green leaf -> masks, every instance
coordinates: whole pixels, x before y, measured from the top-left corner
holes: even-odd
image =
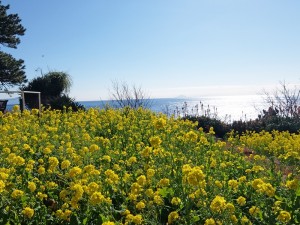
[[[160,189],[159,193],[162,197],[166,198],[168,195],[173,196],[174,196],[174,190],[171,188],[163,187],[165,188]]]
[[[81,221],[80,223],[79,219],[76,214],[72,214],[70,220],[70,224],[75,225],[81,225]]]
[[[296,192],[296,196],[300,196],[300,188],[299,186]]]
[[[282,201],[283,199],[283,198],[277,195],[275,195],[276,200]]]
[[[192,221],[190,222],[194,222],[192,223],[200,221],[200,217],[197,215],[196,215],[192,217]]]

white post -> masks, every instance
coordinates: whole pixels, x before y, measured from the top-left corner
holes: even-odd
[[[41,115],[41,93],[39,91],[38,95],[39,107],[39,112]]]
[[[22,101],[23,112],[25,109],[25,96],[23,91],[21,91]]]

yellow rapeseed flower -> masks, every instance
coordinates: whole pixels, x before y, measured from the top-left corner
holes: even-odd
[[[32,193],[33,192],[36,190],[36,184],[34,182],[30,181],[28,183],[28,187]]]
[[[91,195],[90,200],[91,204],[94,205],[99,204],[105,201],[105,197],[100,193],[102,192],[95,192]]]
[[[164,178],[160,180],[157,185],[159,187],[166,187],[170,185],[170,180],[168,178]]]
[[[98,151],[100,149],[98,145],[94,144],[92,144],[89,148],[90,151],[93,152]]]
[[[48,197],[47,194],[41,193],[43,192],[38,192],[36,196],[38,198],[41,200],[42,200]]]
[[[43,166],[39,166],[38,171],[38,172],[40,175],[45,174],[45,168]]]
[[[235,215],[231,215],[230,218],[230,219],[234,224],[238,223],[238,220],[236,216]]]
[[[262,179],[258,178],[259,179],[254,179],[252,182],[252,187],[257,190],[261,188],[261,184],[262,186],[264,183],[264,181]]]
[[[294,180],[290,180],[286,181],[286,187],[293,190],[297,190],[297,189],[299,185],[299,180],[297,179],[292,179]]]
[[[52,152],[50,148],[48,147],[47,147],[43,149],[43,153],[46,154],[50,154]]]
[[[218,188],[222,188],[223,186],[222,182],[221,182],[218,180],[217,180],[214,182],[215,184]]]
[[[244,225],[251,225],[252,224],[250,220],[245,216],[244,215],[241,219],[241,224]]]
[[[153,148],[158,148],[162,142],[162,141],[159,136],[154,136],[149,139],[150,143]]]
[[[178,212],[176,211],[171,212],[168,216],[168,224],[171,224],[180,218]]]
[[[197,167],[192,168],[190,172],[189,172],[187,176],[187,180],[189,184],[195,186],[199,185],[199,184],[205,177],[205,176],[203,172],[200,167],[196,166]]]
[[[285,211],[280,211],[279,215],[277,216],[277,220],[278,220],[283,223],[286,223],[290,221],[291,220],[291,216],[289,212]]]
[[[272,197],[276,194],[275,193],[276,189],[269,183],[266,183],[262,185],[262,192],[266,194],[267,196]]]
[[[71,190],[75,192],[73,198],[73,199],[77,201],[81,199],[83,195],[84,191],[84,190],[81,184],[77,183],[78,184],[74,184],[71,188]]]
[[[146,176],[144,175],[140,175],[137,179],[137,183],[142,186],[146,185],[147,181]]]
[[[69,176],[72,178],[77,176],[81,174],[82,173],[82,169],[77,166],[74,167],[69,170]]]
[[[25,159],[24,158],[20,156],[16,156],[15,158],[14,156],[13,163],[17,166],[21,166],[25,164]]]
[[[224,197],[217,195],[212,201],[210,205],[210,207],[213,212],[217,212],[219,213],[225,209],[226,205],[226,201]]]
[[[34,214],[34,209],[33,209],[29,207],[26,207],[22,210],[22,214],[28,218],[32,218]]]
[[[72,163],[68,160],[63,160],[61,163],[61,169],[64,170],[68,168],[71,164]]]
[[[255,216],[260,212],[260,209],[258,207],[254,206],[252,206],[249,210],[250,215]]]
[[[145,204],[145,203],[141,201],[136,204],[136,209],[140,210],[144,209],[146,205]]]
[[[147,175],[148,179],[152,179],[150,178],[153,177],[155,173],[155,170],[150,168],[150,169],[147,170]]]
[[[228,186],[234,189],[238,189],[237,188],[239,184],[237,180],[231,179],[233,180],[229,180],[228,182]]]
[[[159,118],[154,121],[154,125],[156,129],[161,129],[165,127],[163,126],[165,126],[167,121],[165,121],[167,120],[163,118]]]
[[[142,224],[143,220],[142,215],[138,214],[138,215],[133,216],[132,221],[134,224]]]
[[[106,181],[110,184],[114,184],[118,183],[119,179],[118,173],[117,175],[113,170],[109,169],[105,171],[105,174],[107,178]]]
[[[235,210],[235,208],[233,204],[231,203],[227,203],[225,206],[226,210],[227,210],[231,213],[233,213]]]
[[[87,189],[87,193],[90,195],[97,191],[98,191],[99,187],[99,186],[96,182],[92,182],[88,184]]]
[[[176,205],[180,205],[181,203],[181,199],[178,197],[173,197],[171,201],[171,204]]]
[[[184,135],[184,139],[187,141],[193,142],[197,142],[198,137],[197,133],[193,131],[190,131]]]
[[[164,203],[164,202],[163,198],[159,195],[154,195],[153,199],[154,203],[156,203],[158,205],[163,205]]]
[[[216,223],[214,219],[212,218],[207,219],[205,220],[205,224],[203,225],[216,225]]]
[[[246,204],[246,198],[242,197],[244,196],[239,196],[241,197],[238,197],[237,202],[240,206],[242,206]]]
[[[0,181],[0,193],[4,191],[5,189],[5,184],[1,179]]]
[[[11,197],[15,199],[17,198],[21,198],[23,196],[24,192],[21,190],[16,189],[12,191],[14,192],[11,193]]]
[[[102,225],[115,225],[115,223],[113,222],[107,221],[109,222],[103,222]]]
[[[49,165],[49,169],[52,170],[54,170],[59,164],[59,160],[55,157],[49,157],[48,161]]]

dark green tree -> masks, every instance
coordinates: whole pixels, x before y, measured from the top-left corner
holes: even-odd
[[[52,71],[37,77],[32,79],[27,85],[22,87],[21,89],[25,91],[37,91],[41,92],[43,97],[43,100],[46,104],[51,98],[55,98],[68,93],[72,84],[72,82],[70,76],[66,73],[64,72]]]
[[[17,14],[8,14],[7,11],[10,8],[8,4],[7,6],[2,5],[2,3],[0,0],[0,44],[5,47],[12,48],[16,48],[20,41],[19,35],[20,36],[24,35],[25,29],[21,24],[21,20]],[[21,85],[23,83],[27,81],[24,69],[25,69],[24,62],[22,59],[17,60],[11,55],[0,50],[0,89],[7,88],[11,86],[17,85]]]
[[[22,91],[34,91],[41,92],[41,101],[44,106],[49,106],[53,109],[63,109],[63,107],[71,107],[75,111],[79,109],[84,109],[84,107],[73,100],[75,99],[68,97],[68,93],[72,84],[71,78],[67,73],[63,72],[52,71],[35,78],[26,85],[21,88]],[[25,93],[25,101],[26,105],[30,108],[38,108],[37,102],[37,98],[35,94]]]

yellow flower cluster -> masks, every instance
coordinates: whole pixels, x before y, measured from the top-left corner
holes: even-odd
[[[225,209],[226,205],[226,201],[224,197],[220,196],[216,196],[212,201],[210,205],[211,210],[214,212],[220,213]]]
[[[29,207],[25,207],[22,212],[23,215],[29,218],[32,218],[34,215],[34,210],[33,209]]]
[[[113,109],[107,108],[75,112],[67,111],[44,110],[40,115],[36,110],[22,112],[18,108],[12,112],[0,115],[0,183],[1,205],[5,206],[0,212],[0,222],[5,218],[15,224],[50,224],[72,224],[76,223],[113,225],[152,224],[266,224],[295,224],[300,220],[298,210],[299,186],[299,161],[300,135],[283,132],[275,132],[247,133],[241,136],[231,136],[228,140],[220,141],[214,138],[213,127],[207,134],[201,129],[197,130],[194,122],[171,118],[143,109]],[[249,156],[242,153],[245,148],[251,149],[253,154]]]
[[[239,141],[244,145],[249,148],[255,150],[256,153],[272,156],[274,156],[281,160],[281,163],[287,163],[297,165],[299,165],[300,161],[300,150],[299,152],[300,144],[300,134],[291,134],[288,132],[284,132],[274,131],[271,133],[263,131],[259,133],[253,132],[248,132],[243,135],[239,137]]]

